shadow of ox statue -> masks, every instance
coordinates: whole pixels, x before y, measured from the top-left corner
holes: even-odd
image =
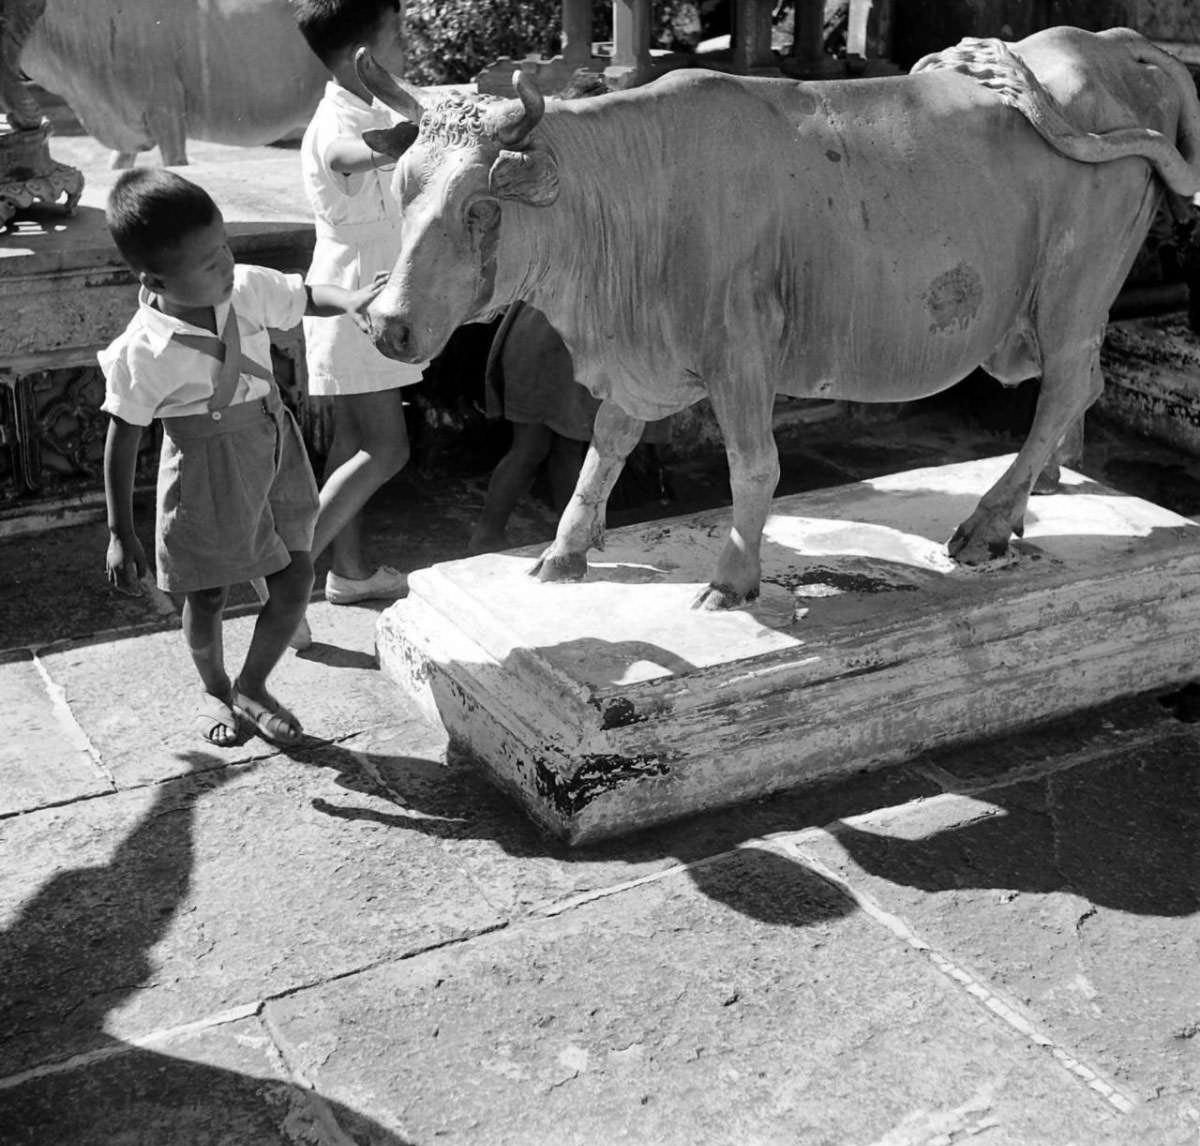
[[[539,308],[568,344],[581,382],[603,400],[576,491],[534,572],[543,580],[580,579],[589,547],[602,545],[606,498],[643,425],[708,397],[724,436],[733,495],[732,530],[696,606],[707,609],[738,607],[759,592],[761,534],[780,471],[771,423],[774,395],[888,402],[915,400],[951,386],[979,365],[1007,385],[1042,376],[1034,424],[1014,461],[949,540],[949,553],[966,564],[1003,554],[1012,535],[1020,535],[1033,482],[1045,470],[1055,476],[1062,442],[1100,392],[1099,350],[1111,305],[1150,226],[1163,183],[1180,213],[1200,191],[1200,105],[1186,67],[1133,31],[1053,28],[1016,43],[974,39],[920,61],[906,77],[802,83],[681,69],[641,88],[574,101],[545,100],[525,76],[515,76],[519,100],[455,96],[428,103],[359,53],[359,72],[373,94],[411,122],[394,178],[405,216],[401,250],[387,286],[369,309],[374,341],[390,357],[417,363],[435,356],[459,324],[489,318],[518,298]]]

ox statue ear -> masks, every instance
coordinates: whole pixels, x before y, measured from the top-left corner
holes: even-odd
[[[371,150],[397,161],[418,137],[419,129],[417,125],[403,120],[390,128],[369,129],[362,132],[362,138]]]
[[[408,120],[418,124],[425,109],[419,95],[414,89],[399,81],[377,63],[366,47],[359,47],[354,58],[355,70],[360,81],[375,98]]]
[[[490,171],[489,184],[491,191],[497,198],[521,201],[534,206],[549,206],[558,198],[558,181],[557,162],[549,151],[535,146],[523,151],[501,150]]]

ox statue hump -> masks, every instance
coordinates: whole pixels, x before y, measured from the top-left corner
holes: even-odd
[[[388,284],[369,310],[375,343],[387,355],[416,363],[433,357],[460,323],[489,317],[511,301],[525,299],[547,316],[573,354],[578,378],[603,400],[576,492],[535,572],[543,579],[574,579],[585,574],[587,549],[602,542],[606,498],[643,425],[707,396],[722,430],[731,474],[732,528],[699,607],[734,608],[758,595],[761,535],[779,472],[771,418],[775,394],[888,402],[916,399],[946,389],[980,365],[1008,385],[1040,374],[1042,385],[1033,425],[1014,462],[949,540],[950,553],[965,564],[1002,554],[1021,527],[1032,484],[1102,388],[1098,357],[1108,311],[1149,228],[1163,182],[1176,197],[1200,193],[1200,106],[1186,68],[1133,31],[1054,28],[1010,45],[974,40],[921,61],[908,76],[844,82],[741,78],[697,70],[676,71],[642,88],[576,101],[545,100],[520,76],[517,101],[458,96],[429,104],[360,56],[360,73],[376,95],[421,126],[394,175],[404,210],[402,248]]]

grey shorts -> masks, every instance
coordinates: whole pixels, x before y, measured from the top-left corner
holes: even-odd
[[[269,397],[224,408],[218,418],[209,413],[162,419],[164,433],[158,475],[156,537],[157,583],[164,591],[184,592],[228,586],[278,572],[289,564],[291,551],[310,551],[318,503],[317,485],[296,422],[274,389]]]

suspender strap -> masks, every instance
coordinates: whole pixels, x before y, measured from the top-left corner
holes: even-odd
[[[233,400],[241,374],[245,373],[269,382],[274,382],[274,373],[241,353],[240,334],[234,309],[231,305],[220,337],[180,332],[172,333],[172,341],[213,358],[219,364],[215,374],[213,394],[208,403],[209,410],[223,410]]]

